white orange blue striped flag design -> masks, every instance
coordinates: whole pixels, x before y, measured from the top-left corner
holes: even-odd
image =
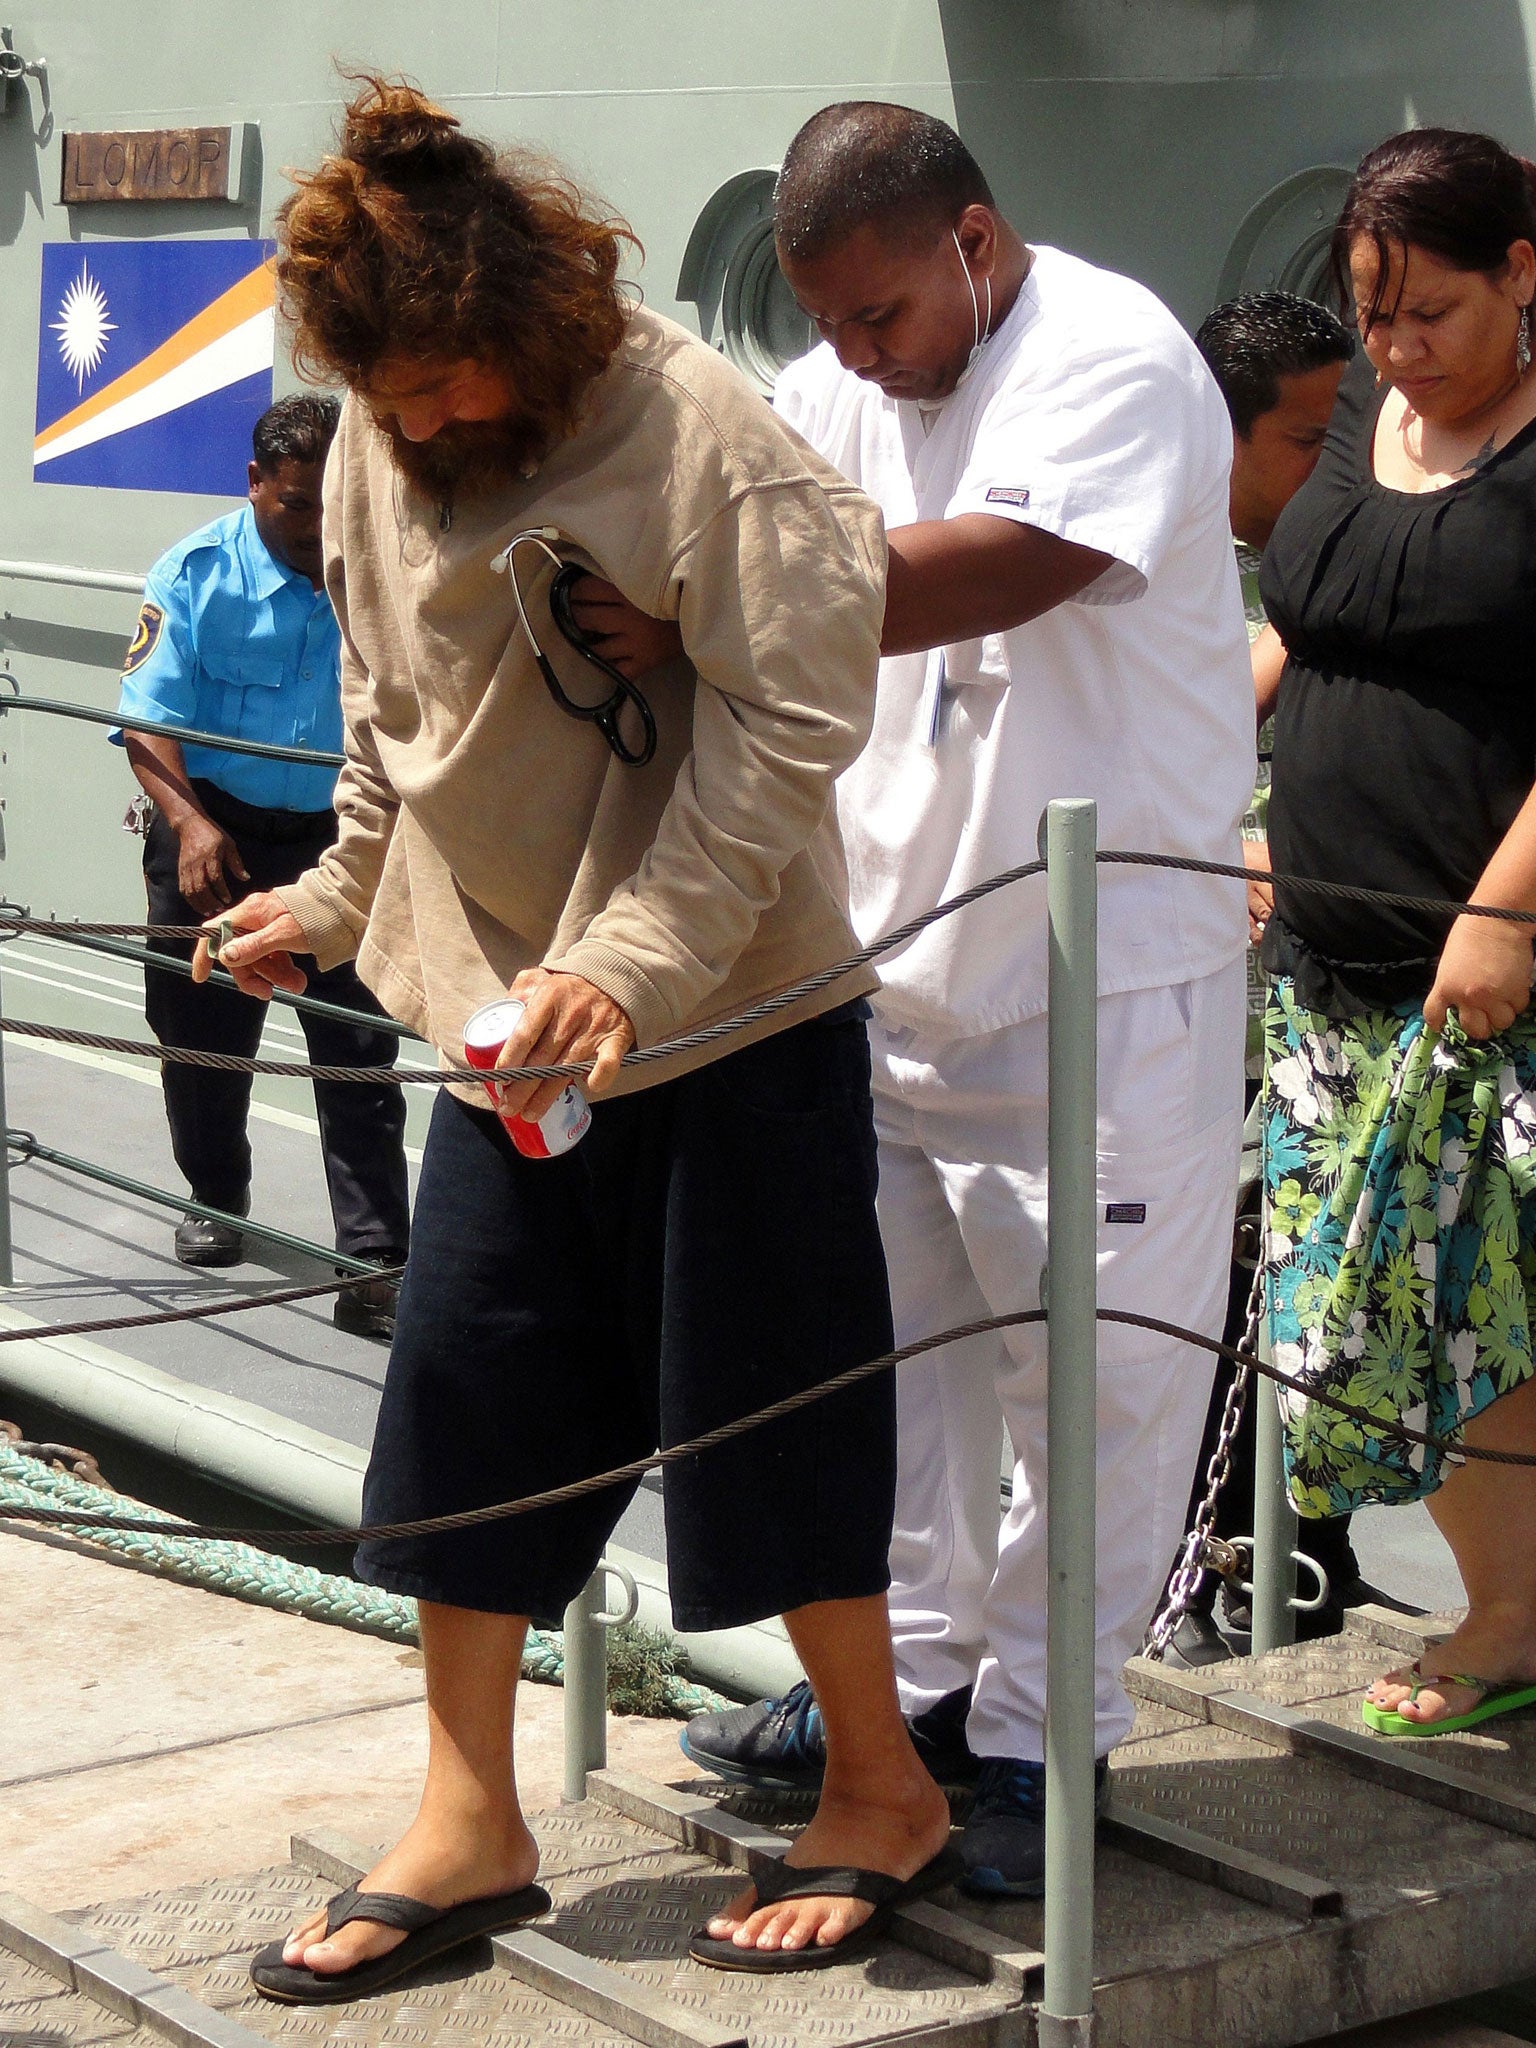
[[[244,495],[251,426],[271,401],[275,329],[271,245],[233,239],[51,243],[43,248],[34,480],[108,488]]]

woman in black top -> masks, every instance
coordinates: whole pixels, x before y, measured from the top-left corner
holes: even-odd
[[[1365,1414],[1287,1395],[1287,1457],[1296,1506],[1313,1515],[1424,1495],[1462,1570],[1470,1612],[1452,1639],[1373,1687],[1362,1711],[1381,1734],[1444,1733],[1536,1699],[1536,1468],[1447,1460],[1393,1432],[1396,1424],[1471,1445],[1536,1454],[1531,1322],[1536,1298],[1536,1024],[1526,1015],[1532,976],[1531,925],[1359,903],[1279,883],[1263,949],[1274,982],[1266,1025],[1269,1322],[1277,1364]],[[1421,129],[1385,142],[1360,165],[1334,238],[1335,273],[1355,304],[1367,360],[1346,378],[1320,464],[1280,519],[1261,577],[1271,627],[1255,650],[1261,714],[1278,689],[1269,841],[1276,872],[1435,899],[1536,911],[1536,376],[1530,375],[1536,272],[1536,172],[1485,136]]]

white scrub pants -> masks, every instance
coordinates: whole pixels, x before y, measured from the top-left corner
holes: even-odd
[[[967,1733],[977,1754],[1041,1761],[1046,1694],[1046,1337],[1040,1325],[947,1345],[898,1368],[899,1469],[890,1605],[903,1710],[913,1715],[957,1688],[975,1683]],[[1047,1023],[1043,1016],[986,1036],[937,1043],[875,1018],[871,1030],[880,1166],[879,1215],[890,1273],[898,1345],[983,1316],[1038,1306],[1047,1235]],[[1099,1300],[1220,1337],[1225,1316],[1241,1141],[1245,995],[1243,960],[1192,983],[1101,998],[1099,1006]],[[1125,1659],[1138,1650],[1179,1540],[1213,1379],[1213,1355],[1138,1329],[1099,1325],[1096,1753],[1102,1756],[1130,1731],[1134,1714],[1119,1678]],[[1013,1504],[1000,1522],[999,1479],[1005,1431],[1013,1459]]]

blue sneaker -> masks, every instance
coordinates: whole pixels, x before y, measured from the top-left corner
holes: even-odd
[[[766,1700],[717,1714],[701,1714],[690,1720],[680,1737],[681,1748],[689,1760],[722,1779],[773,1789],[814,1790],[820,1788],[825,1764],[825,1739],[822,1717],[808,1683],[802,1680],[780,1699]],[[916,1752],[941,1787],[962,1789],[974,1784],[982,1764],[966,1743],[965,1723],[972,1698],[969,1686],[947,1695],[908,1723]]]
[[[692,1718],[680,1735],[680,1746],[689,1760],[722,1779],[776,1789],[819,1789],[825,1766],[825,1740],[822,1716],[807,1681],[802,1680],[780,1699],[765,1700],[721,1713],[700,1714]]]
[[[964,1892],[979,1898],[1037,1898],[1043,1895],[1045,1855],[1045,1767],[1041,1763],[1003,1758],[983,1759],[975,1799],[960,1842],[960,1854],[965,1869],[958,1886]],[[1096,1804],[1102,1806],[1108,1790],[1108,1763],[1101,1758],[1095,1765]]]

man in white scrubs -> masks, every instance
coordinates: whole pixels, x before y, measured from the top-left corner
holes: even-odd
[[[982,174],[952,129],[905,108],[854,102],[818,113],[789,147],[775,199],[780,264],[824,341],[784,373],[774,398],[781,415],[882,506],[892,557],[874,736],[838,788],[855,923],[866,941],[991,874],[1034,857],[1040,811],[1051,797],[1095,798],[1102,845],[1234,862],[1254,776],[1254,731],[1246,636],[1227,520],[1231,434],[1224,403],[1190,339],[1147,289],[1049,247],[1027,246],[998,214]],[[903,1703],[940,1777],[964,1777],[965,1737],[981,1768],[963,1846],[969,1890],[1027,1896],[1042,1888],[1045,1679],[1046,1352],[1042,1328],[950,1345],[898,1373],[900,1469],[891,1607]],[[884,960],[871,1033],[880,1142],[880,1213],[901,1343],[975,1318],[1039,1305],[1046,1225],[1046,925],[1043,881],[997,893]],[[1224,1318],[1242,1114],[1245,912],[1242,884],[1158,869],[1100,869],[1099,1298],[1218,1336]],[[1097,1731],[1101,1759],[1132,1727],[1120,1667],[1139,1646],[1180,1530],[1212,1378],[1209,1354],[1123,1326],[1100,1326]],[[691,1723],[684,1746],[701,1764],[769,1782],[809,1782],[820,1760],[815,1705],[801,1688],[784,1700]],[[1012,1501],[999,1526],[999,1464],[1005,1431],[1012,1450]]]

